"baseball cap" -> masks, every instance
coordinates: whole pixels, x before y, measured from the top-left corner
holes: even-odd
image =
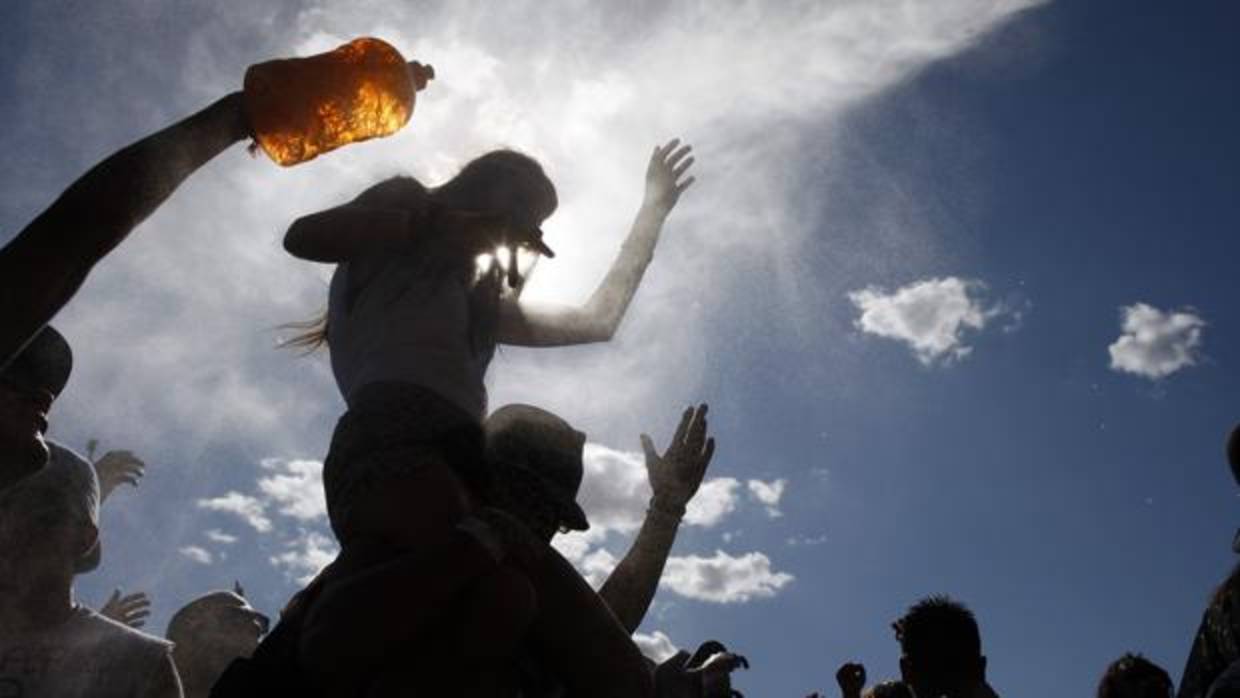
[[[510,404],[497,409],[485,420],[484,427],[488,452],[491,457],[511,467],[526,473],[540,483],[559,508],[562,524],[572,530],[588,530],[589,523],[576,498],[584,473],[582,457],[586,436],[559,417],[545,410],[525,404]]]

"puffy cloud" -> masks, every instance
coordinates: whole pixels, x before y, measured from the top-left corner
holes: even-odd
[[[235,491],[231,491],[222,496],[197,500],[197,506],[202,509],[235,514],[261,534],[272,531],[272,522],[266,515],[265,503],[254,497]]]
[[[178,551],[181,555],[192,561],[205,565],[210,565],[213,561],[213,556],[209,551],[199,546],[190,545],[179,548]]]
[[[736,509],[738,495],[739,481],[730,477],[710,478],[703,482],[694,498],[689,502],[683,523],[705,527],[711,527],[721,522],[725,517]]]
[[[1190,309],[1164,312],[1143,302],[1122,308],[1122,334],[1109,348],[1111,369],[1153,379],[1159,379],[1196,364],[1205,321]]]
[[[651,493],[643,454],[616,450],[589,442],[584,449],[585,475],[578,499],[591,524],[591,530],[630,533],[638,529],[644,519]],[[688,506],[684,522],[689,525],[708,527],[716,525],[737,508],[739,481],[729,477],[706,479]]]
[[[317,531],[302,529],[297,537],[287,543],[289,551],[269,557],[270,563],[279,569],[283,569],[286,575],[301,585],[307,584],[324,567],[334,559],[339,550],[334,541],[325,535]]]
[[[238,537],[234,535],[226,533],[217,529],[210,529],[205,532],[207,539],[213,542],[226,545],[230,545],[238,541]]]
[[[967,332],[983,330],[989,321],[1002,312],[1001,306],[988,304],[982,297],[985,287],[981,282],[955,277],[944,277],[917,281],[889,293],[878,287],[869,287],[848,293],[848,298],[861,313],[855,322],[856,327],[866,333],[907,343],[922,365],[951,362],[968,356],[973,348],[964,343]]]
[[[776,518],[782,516],[782,511],[778,508],[786,486],[786,480],[782,478],[769,482],[753,479],[747,481],[747,487],[751,495],[766,507],[766,511],[771,518]]]
[[[660,663],[674,655],[679,650],[667,635],[660,631],[655,631],[651,634],[635,633],[633,639],[643,655],[658,663]]]
[[[261,468],[276,473],[259,479],[257,484],[260,492],[277,506],[280,513],[302,521],[319,519],[326,517],[326,504],[322,481],[322,462],[310,460],[285,460],[277,458],[266,458],[261,463]]]
[[[771,597],[794,579],[793,575],[782,572],[772,572],[770,558],[759,552],[751,552],[735,557],[718,549],[713,557],[690,556],[669,558],[661,583],[675,593],[688,598],[717,603],[731,603],[746,602],[755,598]]]
[[[605,548],[597,548],[580,558],[580,562],[576,565],[578,570],[585,578],[590,585],[596,589],[600,588],[614,569],[619,560]]]

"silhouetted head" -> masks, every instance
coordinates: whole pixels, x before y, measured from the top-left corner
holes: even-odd
[[[913,698],[913,697],[907,685],[899,681],[883,681],[865,690],[862,694],[862,698]]]
[[[71,583],[75,573],[97,545],[98,527],[99,486],[93,466],[82,457],[56,444],[51,444],[52,455],[46,466],[16,483],[0,494],[0,593],[27,596],[48,593],[62,593]]]
[[[514,404],[502,407],[491,414],[485,422],[487,460],[496,474],[499,501],[498,505],[522,521],[539,537],[549,541],[557,531],[588,529],[589,525],[584,513],[575,499],[584,474],[582,457],[586,436],[552,413],[529,405]]]
[[[213,591],[196,598],[177,611],[170,620],[166,634],[167,639],[174,643],[173,658],[183,682],[187,696],[208,690],[228,665],[235,659],[252,655],[269,626],[267,617],[250,606],[244,597],[233,591]]]
[[[68,343],[58,331],[49,326],[42,329],[0,373],[0,490],[19,476],[27,474],[44,465],[48,457],[48,450],[42,436],[47,428],[47,416],[53,402],[66,385],[72,366],[72,353]]]
[[[1170,698],[1173,693],[1173,684],[1167,672],[1139,654],[1127,653],[1109,665],[1100,682],[1097,691],[1097,698]]]
[[[986,658],[982,655],[979,629],[974,616],[964,605],[945,596],[931,596],[920,601],[893,624],[897,640],[901,646],[902,654],[900,662],[902,677],[918,696],[947,696],[951,698],[970,696],[985,680]]]

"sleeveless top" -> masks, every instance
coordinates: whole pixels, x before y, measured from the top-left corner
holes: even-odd
[[[485,414],[488,396],[483,380],[494,351],[494,343],[474,350],[470,335],[470,289],[462,278],[434,278],[413,257],[387,254],[360,258],[338,265],[331,280],[328,309],[328,343],[332,369],[342,396],[351,409],[361,388],[376,382],[404,382],[428,388],[480,421]]]

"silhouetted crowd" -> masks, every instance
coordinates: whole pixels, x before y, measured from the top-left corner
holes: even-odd
[[[126,450],[84,455],[44,438],[53,403],[68,384],[74,355],[66,339],[49,324],[94,267],[198,168],[228,147],[252,136],[243,93],[233,93],[186,119],[120,150],[89,170],[0,251],[0,696],[284,696],[729,696],[745,658],[714,639],[657,663],[643,656],[632,639],[649,608],[688,505],[697,492],[715,451],[704,405],[687,408],[662,454],[648,436],[640,438],[653,497],[632,546],[597,591],[550,545],[557,533],[589,529],[588,516],[578,503],[586,435],[560,416],[527,404],[488,409],[484,378],[498,344],[549,347],[611,340],[654,254],[664,222],[690,183],[691,149],[676,139],[653,149],[645,175],[645,197],[616,259],[589,300],[579,308],[529,302],[520,297],[533,259],[553,257],[540,227],[558,206],[555,187],[534,158],[508,149],[484,153],[435,188],[403,176],[379,182],[345,204],[297,218],[286,232],[284,247],[298,258],[335,265],[324,316],[302,323],[292,347],[325,348],[345,406],[324,461],[324,498],[341,553],[286,603],[274,625],[248,603],[240,585],[194,598],[171,617],[164,640],[142,632],[151,604],[145,594],[116,591],[98,612],[76,602],[72,583],[100,565],[99,508],[117,486],[138,486],[146,465]],[[962,603],[935,595],[916,602],[894,625],[901,677],[870,685],[861,664],[843,664],[836,676],[842,696],[990,698],[978,621]],[[1240,566],[1219,587],[1202,619],[1177,695],[1182,698],[1240,696]],[[1169,674],[1138,654],[1125,654],[1105,669],[1097,689],[1099,698],[1166,698],[1175,692]],[[1240,437],[1233,433],[1227,452],[1240,482]]]

